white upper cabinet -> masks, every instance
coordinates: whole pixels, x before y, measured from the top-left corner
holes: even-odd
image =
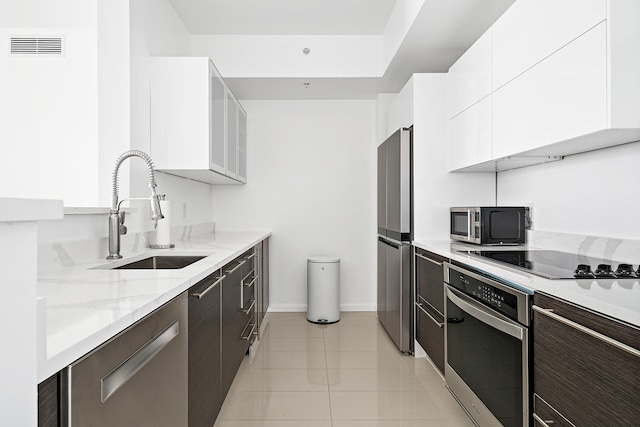
[[[247,115],[243,108],[239,104],[238,109],[238,174],[237,179],[243,183],[247,183]]]
[[[226,107],[227,115],[226,119],[227,127],[226,125],[227,133],[227,156],[226,160],[227,170],[227,176],[237,180],[238,168],[238,127],[237,116],[238,104],[235,98],[231,92],[227,90],[226,95]]]
[[[491,84],[491,160],[484,162],[485,155],[467,156],[467,161],[451,163],[451,171],[469,171],[504,170],[561,158],[565,156],[640,140],[640,6],[640,0],[518,0],[491,28],[492,51]],[[475,135],[482,134],[487,124],[483,122],[473,123],[471,119],[458,120],[456,115],[450,121],[448,142],[457,150],[468,150]],[[487,144],[484,138],[475,153],[487,153]],[[471,88],[469,98],[476,96]],[[462,98],[456,94],[452,102]],[[477,126],[476,130],[465,128],[469,126]]]
[[[602,130],[607,127],[606,43],[606,25],[604,22],[572,42],[508,84],[497,90],[493,95],[493,156],[498,159],[517,153],[521,153]],[[559,147],[558,155],[562,155],[568,147]],[[551,154],[548,148],[544,154]]]
[[[491,81],[491,67],[492,31],[490,28],[458,59],[450,69],[447,75],[447,105],[448,119],[455,116],[490,94],[492,90]]]
[[[606,19],[607,0],[517,0],[496,22],[492,27],[492,85],[494,91]]]
[[[448,126],[449,164],[449,170],[455,170],[492,160],[492,116],[491,97],[486,97],[475,104],[449,120]]]
[[[156,169],[171,174],[208,183],[221,184],[237,184],[246,182],[246,176],[243,181],[238,175],[238,164],[243,161],[246,165],[246,147],[242,152],[245,160],[239,160],[238,119],[237,110],[243,110],[208,57],[157,57],[151,59],[150,67],[151,81],[151,153]],[[246,129],[246,113],[243,124]]]
[[[213,65],[209,69],[210,79],[209,77],[210,91],[210,117],[209,117],[211,153],[210,162],[211,160],[210,168],[214,171],[224,175],[226,172],[226,142],[225,131],[226,121],[225,117],[226,99],[226,89],[221,76]]]

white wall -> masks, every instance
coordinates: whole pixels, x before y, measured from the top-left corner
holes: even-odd
[[[498,203],[504,205],[519,205],[533,203],[533,230],[640,240],[640,230],[637,213],[640,209],[640,199],[638,195],[638,185],[640,181],[640,142],[624,145],[567,157],[561,161],[502,172],[498,174]]]
[[[375,120],[376,110],[375,101],[241,101],[248,114],[248,183],[243,186],[214,186],[214,217],[218,230],[271,230],[271,309],[281,311],[301,311],[306,309],[306,261],[308,257],[326,255],[341,257],[341,309],[346,310],[375,310],[376,302],[376,232],[375,185],[376,179]]]
[[[67,205],[98,205],[98,152],[97,48],[96,0],[61,0],[56,2],[24,1],[0,2],[0,111],[0,196],[63,199]],[[9,57],[9,36],[63,36],[64,56],[49,57],[37,56]]]

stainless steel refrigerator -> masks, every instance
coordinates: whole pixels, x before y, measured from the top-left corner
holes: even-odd
[[[397,131],[378,147],[378,211],[377,215],[378,227],[377,304],[377,312],[379,320],[399,349],[406,354],[411,354],[414,350],[413,311],[413,300],[411,266],[411,241],[413,237],[412,180],[412,128],[404,128]]]

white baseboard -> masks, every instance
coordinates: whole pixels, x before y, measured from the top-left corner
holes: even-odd
[[[307,312],[307,304],[271,304],[268,309],[268,312]],[[341,304],[340,309],[341,312],[349,312],[358,311],[375,312],[377,308],[375,305],[367,304]]]

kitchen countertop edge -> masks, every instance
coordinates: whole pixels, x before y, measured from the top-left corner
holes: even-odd
[[[46,299],[42,307],[45,313],[39,312],[38,345],[45,350],[39,350],[37,373],[38,383],[43,381],[107,341],[157,309],[260,242],[271,236],[271,232],[223,232],[201,235],[175,242],[175,250],[153,250],[145,247],[136,253],[123,254],[124,258],[137,258],[142,254],[179,254],[208,255],[204,259],[179,270],[121,270],[95,269],[110,263],[104,260],[76,265],[43,274],[38,279],[38,297]],[[95,287],[106,286],[116,289],[123,286],[143,290],[144,296],[127,294],[119,300],[117,296],[110,299],[92,301],[89,294]],[[113,320],[96,322],[79,331],[78,326],[89,321],[73,315],[84,310],[102,310],[115,315]],[[86,307],[78,307],[78,300],[83,300],[75,292],[86,288],[88,303]],[[68,316],[60,320],[60,312],[65,310]],[[55,353],[49,354],[47,350],[55,347]],[[50,316],[59,317],[49,323]]]
[[[479,246],[449,241],[413,241],[414,246],[465,264],[511,283],[515,287],[532,294],[536,291],[542,292],[634,326],[640,328],[640,280],[629,280],[619,281],[612,279],[599,279],[590,281],[578,280],[552,280],[510,268],[501,266],[496,263],[483,260],[477,257],[459,253],[460,250],[477,250]],[[497,250],[522,249],[538,249],[530,246],[512,246],[508,247],[491,247]]]

